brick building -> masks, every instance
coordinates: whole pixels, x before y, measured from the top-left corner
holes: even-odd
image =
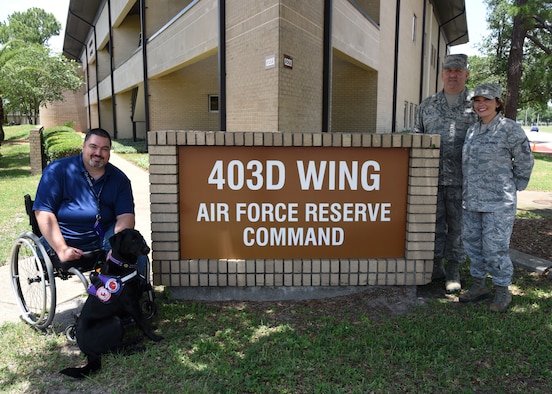
[[[144,137],[147,130],[198,130],[294,132],[314,131],[383,133],[400,131],[411,128],[416,108],[422,99],[440,89],[439,67],[450,46],[465,43],[468,39],[464,0],[304,0],[71,0],[69,6],[63,54],[82,63],[86,86],[76,99],[75,119],[63,119],[63,123],[73,121],[85,128],[100,126],[112,131],[115,138]],[[47,113],[56,109],[55,103],[40,113],[43,120],[52,119]],[[62,105],[73,106],[69,100]]]

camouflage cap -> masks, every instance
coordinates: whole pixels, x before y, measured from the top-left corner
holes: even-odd
[[[449,55],[445,57],[443,65],[443,70],[452,68],[461,69],[467,69],[467,55],[463,54],[456,54],[452,55]]]
[[[473,98],[479,96],[491,99],[497,98],[501,98],[502,88],[500,84],[496,83],[487,83],[481,84],[476,86],[473,96]]]

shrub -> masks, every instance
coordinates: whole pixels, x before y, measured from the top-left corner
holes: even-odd
[[[60,158],[75,155],[81,153],[83,138],[73,129],[66,126],[57,126],[43,130],[44,146],[45,154],[48,162],[51,162]]]

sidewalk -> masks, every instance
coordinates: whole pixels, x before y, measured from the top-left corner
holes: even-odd
[[[131,180],[135,202],[136,220],[136,227],[143,235],[147,242],[151,247],[151,232],[149,174],[145,171],[112,153],[110,162],[124,171]],[[76,277],[66,281],[56,280],[57,298],[56,314],[53,325],[62,330],[69,324],[74,322],[73,312],[83,301],[84,290],[80,281]],[[0,267],[0,324],[10,321],[15,322],[19,321],[19,310],[12,292],[10,269],[9,264]],[[533,192],[526,191],[518,193],[518,209],[523,210],[535,211],[547,213],[552,216],[552,192]],[[552,263],[541,259],[511,250],[511,256],[514,264],[530,271],[541,272]]]

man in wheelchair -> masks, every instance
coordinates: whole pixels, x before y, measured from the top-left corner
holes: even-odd
[[[135,222],[134,202],[130,180],[122,171],[109,162],[112,141],[108,132],[100,128],[93,128],[86,133],[81,154],[56,160],[45,168],[37,189],[33,209],[39,229],[42,234],[41,240],[54,265],[64,269],[75,267],[81,270],[89,270],[94,268],[88,264],[97,257],[96,252],[101,251],[108,253],[111,249],[109,238],[114,234],[126,228],[134,228]],[[139,262],[139,270],[144,270],[147,257],[143,256],[143,260]]]

